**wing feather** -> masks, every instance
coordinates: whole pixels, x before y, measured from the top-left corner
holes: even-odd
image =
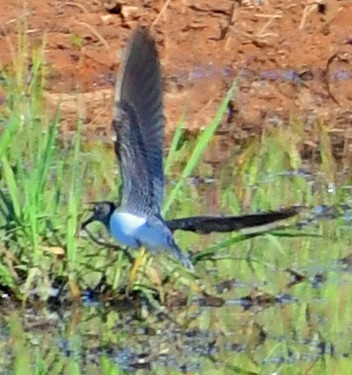
[[[199,216],[176,219],[166,221],[167,225],[172,232],[179,230],[188,231],[205,234],[213,232],[227,232],[247,230],[251,228],[255,229],[256,228],[261,231],[265,231],[267,229],[272,229],[271,224],[294,216],[299,213],[299,208],[295,207],[288,207],[280,210],[255,214],[236,216],[223,217],[209,216]]]
[[[163,198],[164,179],[163,174],[163,153],[164,129],[163,108],[161,75],[158,55],[155,44],[146,28],[137,28],[131,39],[116,86],[115,103],[115,110],[113,125],[116,135],[115,149],[120,166],[120,170],[122,178],[122,195],[121,206],[137,213],[154,214],[159,213]]]

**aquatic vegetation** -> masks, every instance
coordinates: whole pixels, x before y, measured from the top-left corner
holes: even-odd
[[[71,138],[64,138],[60,131],[60,107],[53,116],[46,111],[44,92],[46,74],[41,48],[30,53],[22,34],[13,71],[1,69],[1,90],[7,98],[0,108],[1,133],[0,140],[0,288],[2,314],[0,318],[2,353],[7,353],[0,363],[0,373],[28,374],[97,373],[101,374],[148,373],[193,373],[222,374],[298,373],[331,374],[347,373],[350,366],[350,342],[352,322],[350,257],[351,237],[351,198],[350,177],[342,172],[347,159],[338,163],[332,156],[332,146],[327,128],[319,123],[312,131],[319,144],[314,155],[302,158],[306,137],[303,124],[298,122],[266,129],[260,138],[253,138],[242,147],[236,147],[220,162],[214,163],[207,151],[215,144],[218,126],[225,120],[228,100],[235,94],[232,88],[209,126],[197,136],[182,138],[186,124],[178,126],[166,156],[167,200],[164,210],[166,218],[207,214],[234,214],[264,211],[296,204],[306,207],[298,219],[262,236],[233,233],[203,236],[187,233],[176,233],[178,243],[194,255],[198,280],[183,274],[171,260],[161,256],[147,262],[129,295],[125,296],[129,263],[125,254],[92,243],[87,236],[77,233],[78,224],[86,217],[85,209],[91,198],[115,200],[117,196],[114,154],[108,145],[83,139],[84,127],[77,118],[77,130]],[[104,229],[98,223],[93,229],[93,235],[103,242],[110,241]],[[66,309],[76,298],[81,308]],[[19,304],[26,302],[29,308],[23,315]]]

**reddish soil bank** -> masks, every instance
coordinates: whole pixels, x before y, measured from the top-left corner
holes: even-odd
[[[23,6],[22,0],[7,0],[2,3],[0,43],[1,64],[11,65],[10,45],[15,45],[19,22],[25,20],[27,24],[27,35],[33,46],[46,38],[45,59],[49,73],[46,97],[52,107],[61,100],[64,110],[63,132],[70,132],[77,109],[85,124],[86,134],[101,136],[109,130],[113,88],[120,61],[120,51],[136,24],[150,25],[154,23],[153,32],[158,42],[165,79],[165,94],[167,129],[172,129],[185,111],[187,128],[192,132],[208,124],[234,78],[239,77],[239,91],[234,100],[234,120],[225,124],[222,130],[236,139],[259,133],[268,125],[288,124],[291,119],[302,119],[308,135],[313,124],[322,119],[328,124],[333,135],[345,141],[352,137],[352,59],[352,0],[332,0],[318,1],[296,0],[158,0],[106,1],[82,0],[69,1],[49,0],[30,0]]]

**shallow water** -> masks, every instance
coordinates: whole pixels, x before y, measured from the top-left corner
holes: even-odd
[[[2,312],[0,318],[1,349],[0,374],[25,373],[72,374],[176,374],[180,373],[201,374],[336,374],[349,373],[350,366],[352,327],[352,261],[348,258],[342,259],[351,252],[351,209],[347,202],[343,205],[319,205],[308,208],[291,226],[244,241],[231,243],[232,234],[203,236],[184,233],[177,235],[177,240],[183,249],[191,249],[195,252],[224,241],[229,243],[209,259],[196,264],[198,290],[193,288],[191,283],[182,283],[182,271],[176,270],[172,275],[174,281],[159,286],[166,297],[163,304],[151,303],[146,297],[120,298],[111,303],[95,300],[89,292],[85,293],[84,303],[74,306],[48,304],[43,308],[27,310],[7,308],[6,293],[2,294]],[[223,206],[216,197],[223,187],[212,180],[193,178],[188,185],[195,196],[186,200],[178,216],[191,212],[218,211]],[[308,181],[315,192],[325,190],[329,197],[339,191],[349,191],[350,187],[325,186],[318,177],[308,173],[299,172],[293,175]],[[268,194],[273,181],[292,178],[292,173],[283,172],[279,174],[265,174],[250,188],[257,192],[263,188]],[[163,266],[165,258],[155,263],[156,268]]]
[[[255,72],[249,69],[243,69],[238,72],[239,78],[251,81],[276,81],[280,82],[284,81],[296,83],[301,83],[305,81],[321,81],[324,74],[323,70],[316,69],[315,71],[311,69],[304,70],[280,69],[275,69],[265,70],[261,72]],[[234,74],[231,67],[216,67],[210,64],[209,64],[195,66],[192,70],[180,71],[175,75],[174,80],[177,84],[191,83],[199,80],[208,79],[219,79],[223,78],[228,79],[233,79]],[[352,79],[352,73],[350,70],[340,69],[331,69],[329,72],[330,79],[335,82],[350,80]],[[115,75],[111,73],[107,75],[98,77],[96,82],[101,85],[108,83],[114,84],[116,79]]]

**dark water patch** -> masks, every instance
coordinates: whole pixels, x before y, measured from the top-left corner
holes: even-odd
[[[286,349],[286,345],[294,338],[290,337],[285,337],[277,338],[278,342],[282,342],[285,348],[281,349],[282,354],[277,354],[263,360],[263,363],[268,364],[268,363],[283,364],[295,364],[297,365],[301,363],[316,363],[320,359],[324,360],[330,358],[348,358],[351,354],[342,351],[338,353],[337,352],[334,344],[330,342],[323,339],[322,335],[318,333],[317,337],[300,340],[297,343],[302,349],[305,348],[305,350],[298,351],[288,350]]]
[[[220,307],[224,305],[225,304],[225,300],[223,298],[213,295],[211,295],[205,292],[203,292],[201,297],[194,299],[193,302],[194,303],[200,306],[216,307]]]
[[[345,270],[352,271],[352,253],[349,253],[349,254],[338,260],[338,264],[340,264]]]
[[[338,271],[334,264],[330,267],[329,266],[329,271],[323,272],[318,272],[314,273],[311,275],[305,274],[304,271],[300,270],[299,272],[295,270],[289,269],[285,270],[293,277],[293,280],[289,282],[286,286],[288,289],[304,282],[308,282],[314,290],[315,289],[324,288],[328,282],[328,275],[327,277],[328,272],[334,272]]]
[[[236,287],[240,286],[240,283],[235,279],[228,279],[220,282],[215,285],[214,288],[217,293],[222,294],[230,291]]]
[[[316,273],[312,278],[312,282],[311,280],[312,286],[312,287],[316,289],[316,288],[320,288],[324,287],[324,286],[328,280],[327,275],[320,273]]]
[[[241,298],[237,300],[227,300],[225,305],[238,305],[242,306],[245,311],[253,309],[260,307],[261,308],[266,308],[272,306],[276,304],[280,304],[297,303],[298,299],[290,294],[284,293],[273,295],[266,293],[258,293],[256,290],[249,295]]]
[[[196,66],[187,70],[181,70],[174,75],[167,78],[178,85],[183,85],[202,80],[215,79],[228,79],[229,81],[237,77],[244,80],[255,81],[291,82],[297,84],[309,81],[319,81],[326,80],[326,72],[320,68],[294,69],[272,69],[260,71],[254,71],[246,68],[239,70],[229,66],[218,67],[210,63]],[[116,72],[111,71],[99,75],[92,79],[93,86],[100,87],[108,85],[113,87],[116,82]],[[352,79],[352,71],[345,69],[329,69],[329,80],[336,82],[348,81]]]
[[[334,81],[342,81],[351,80],[352,78],[352,73],[351,71],[343,70],[339,70],[331,72],[330,73],[330,79]]]
[[[232,67],[217,67],[211,64],[206,64],[202,65],[196,66],[194,68],[187,71],[180,71],[174,78],[177,83],[182,84],[189,82],[205,79],[212,79],[217,78],[221,79],[225,78],[232,79],[237,76],[241,79],[248,80],[285,82],[300,83],[307,81],[321,80],[325,79],[326,74],[321,68],[301,69],[273,69],[261,71],[254,71],[250,69],[242,69],[236,72]],[[352,72],[344,69],[330,69],[329,74],[329,79],[336,82],[350,80],[352,79]]]

